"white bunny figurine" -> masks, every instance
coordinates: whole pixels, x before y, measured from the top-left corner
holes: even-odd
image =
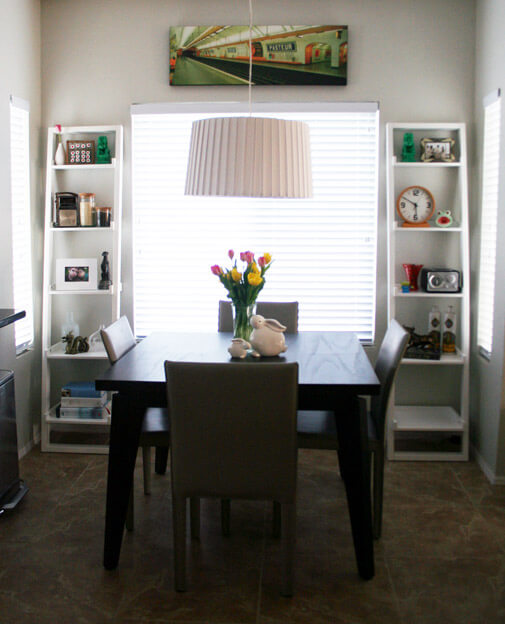
[[[274,319],[266,319],[260,315],[253,315],[250,322],[253,328],[250,340],[253,350],[252,355],[257,356],[275,356],[288,350],[285,341],[284,332],[286,327]]]
[[[232,343],[228,350],[232,358],[238,358],[242,359],[246,357],[247,353],[247,350],[251,348],[251,344],[243,339],[241,338],[233,338],[231,342]]]

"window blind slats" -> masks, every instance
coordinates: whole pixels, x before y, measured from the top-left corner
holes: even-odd
[[[484,107],[484,138],[481,201],[481,231],[479,273],[478,306],[477,339],[479,346],[488,357],[492,352],[493,340],[496,259],[499,178],[500,156],[500,140],[501,98],[499,97]]]
[[[26,317],[16,322],[14,327],[15,335],[16,352],[18,353],[29,347],[33,342],[34,337],[33,326],[33,306],[31,242],[30,195],[29,150],[29,108],[28,103],[16,98],[11,98],[10,109],[10,135],[11,181],[12,230],[13,282],[13,302],[15,309],[26,310]]]
[[[210,272],[211,264],[230,265],[225,252],[230,248],[272,253],[274,262],[260,296],[262,300],[298,300],[300,305],[299,326],[301,330],[331,329],[357,332],[362,340],[373,340],[375,324],[378,111],[362,111],[275,113],[277,117],[307,122],[310,128],[314,196],[305,200],[282,200],[243,198],[194,198],[183,195],[192,122],[197,119],[219,116],[224,113],[132,113],[133,242],[135,334],[142,336],[161,329],[210,331],[217,329],[217,301],[226,298],[226,290]],[[230,111],[225,116],[243,115]]]

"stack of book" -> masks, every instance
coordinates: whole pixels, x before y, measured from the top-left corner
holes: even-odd
[[[61,418],[81,420],[83,419],[96,420],[107,420],[110,413],[110,407],[108,404],[107,392],[95,390],[94,382],[71,382],[61,388],[61,400],[59,414],[57,410],[57,416]]]

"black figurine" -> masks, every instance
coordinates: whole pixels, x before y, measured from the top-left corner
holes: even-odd
[[[101,265],[101,279],[98,288],[102,290],[106,290],[110,288],[111,283],[110,276],[110,270],[108,256],[108,251],[102,252],[103,259]]]

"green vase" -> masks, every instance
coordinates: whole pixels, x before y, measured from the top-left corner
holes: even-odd
[[[251,304],[249,305],[237,303],[233,303],[233,315],[234,337],[244,339],[248,342],[253,329],[250,323],[251,318],[255,313],[256,304]]]

